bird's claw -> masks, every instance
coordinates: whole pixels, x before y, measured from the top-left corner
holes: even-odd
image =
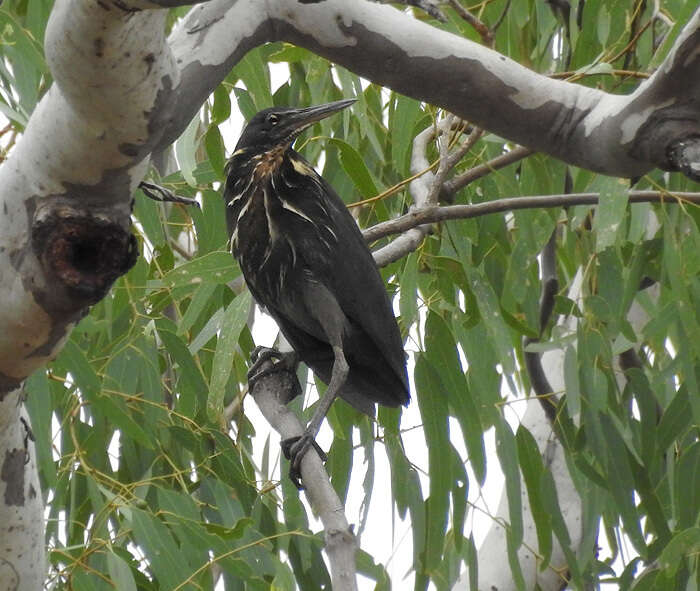
[[[254,377],[260,367],[265,361],[274,359],[281,360],[283,359],[284,354],[273,348],[261,346],[256,346],[251,353],[250,357],[252,364],[247,374],[249,380]]]
[[[298,490],[303,490],[304,486],[301,480],[301,460],[311,447],[315,450],[324,464],[327,460],[327,455],[316,442],[311,434],[306,433],[301,436],[293,437],[286,439],[281,442],[282,451],[286,459],[290,461],[289,477],[296,486]]]
[[[281,352],[273,348],[256,346],[251,354],[251,358],[252,364],[247,374],[249,389],[252,393],[255,383],[262,377],[283,371],[288,373],[293,380],[292,391],[287,402],[292,399],[301,394],[301,387],[296,375],[296,367],[298,363],[298,358],[296,352]],[[271,368],[259,369],[264,363],[273,359],[277,360]]]

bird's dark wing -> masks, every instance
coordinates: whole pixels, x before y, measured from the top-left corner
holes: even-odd
[[[301,256],[315,277],[323,282],[336,297],[340,306],[353,327],[351,338],[355,338],[357,342],[350,349],[367,351],[367,358],[360,362],[383,368],[388,365],[393,375],[385,376],[391,391],[375,396],[385,404],[408,404],[409,392],[403,345],[384,283],[369,250],[355,221],[340,198],[329,184],[295,153],[292,158],[297,158],[308,168],[302,175],[314,178],[298,179],[298,190],[292,194],[302,210],[315,210],[313,219],[324,220],[331,232],[330,237],[323,228],[317,229],[323,239],[336,241],[337,246],[326,249],[319,249],[319,236],[306,232],[307,239],[303,240]],[[377,384],[364,383],[362,372],[350,376],[348,388],[355,387],[358,391],[377,388]],[[384,359],[385,363],[372,359],[378,354]]]

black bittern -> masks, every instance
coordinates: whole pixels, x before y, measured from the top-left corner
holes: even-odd
[[[304,129],[355,102],[351,99],[308,108],[268,108],[256,114],[246,126],[226,167],[227,177],[224,192],[232,251],[238,261],[253,297],[274,318],[295,352],[292,357],[269,351],[262,358],[274,356],[280,366],[295,366],[297,358],[303,360],[328,387],[302,437],[282,441],[283,451],[291,463],[289,476],[300,487],[300,461],[312,444],[319,451],[314,439],[334,399],[339,395],[360,411],[373,415],[376,403],[394,407],[409,403],[409,390],[402,341],[385,287],[371,254],[353,218],[336,192],[291,145]],[[262,374],[255,363],[249,375],[251,382]]]

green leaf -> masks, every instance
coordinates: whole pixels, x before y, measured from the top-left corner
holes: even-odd
[[[530,2],[517,2],[512,8],[512,16],[516,27],[521,28],[525,28],[527,24],[530,19]]]
[[[358,548],[356,555],[358,573],[362,574],[363,576],[371,578],[376,584],[373,589],[375,591],[391,591],[391,584],[388,575],[383,565],[375,562],[370,554]],[[291,589],[293,586],[281,588],[282,589]]]
[[[444,460],[444,451],[449,444],[449,430],[447,418],[447,395],[439,376],[428,362],[423,354],[419,354],[416,361],[415,378],[418,396],[418,402],[423,422],[429,458],[430,478],[430,495],[426,502],[426,532],[424,568],[429,571],[437,568],[441,561],[449,504],[448,497],[451,479],[450,464]]]
[[[353,462],[353,438],[351,434],[358,415],[355,410],[347,404],[341,403],[332,406],[327,416],[328,421],[333,431],[334,436],[328,455],[328,461],[325,465],[333,486],[343,503],[345,503],[348,491]]]
[[[178,387],[181,391],[178,400],[178,410],[189,417],[194,417],[201,402],[206,398],[207,386],[203,378],[202,373],[184,342],[168,327],[166,322],[161,321],[156,323],[158,334],[166,348],[168,353],[179,367],[177,374],[178,378]]]
[[[679,527],[689,527],[697,523],[700,503],[698,496],[700,489],[700,443],[696,442],[682,453],[676,469],[674,486],[677,520]]]
[[[608,460],[608,487],[616,502],[616,508],[620,513],[625,530],[636,550],[644,557],[648,551],[640,525],[640,517],[635,505],[634,496],[634,482],[630,463],[630,459],[625,442],[608,416],[601,414],[600,419],[602,430],[607,442]]]
[[[478,591],[478,554],[472,533],[468,539],[468,544],[465,550],[467,556],[465,561],[467,565],[469,573],[469,591]]]
[[[15,122],[24,128],[29,120],[26,115],[14,109],[10,106],[5,103],[5,101],[0,98],[0,113],[1,113],[10,120]]]
[[[207,305],[211,305],[211,300],[217,288],[217,284],[207,282],[200,285],[195,292],[186,311],[178,325],[177,329],[180,336],[186,334],[197,320]]]
[[[601,45],[605,46],[607,42],[610,31],[610,24],[611,16],[605,5],[601,4],[599,7],[597,15],[597,33],[598,39]]]
[[[183,177],[188,184],[193,187],[197,186],[194,176],[194,172],[196,165],[197,134],[201,123],[199,113],[197,113],[175,144],[175,151],[179,167]]]
[[[674,535],[662,552],[659,561],[662,568],[666,571],[666,575],[670,576],[675,574],[682,560],[687,557],[693,557],[695,560],[700,552],[700,527],[695,526],[684,530]]]
[[[475,473],[479,482],[483,484],[486,474],[486,456],[483,438],[483,429],[479,415],[479,408],[464,377],[457,351],[457,347],[448,326],[440,315],[430,312],[425,324],[426,356],[434,371],[442,383],[442,387],[448,394],[448,402],[460,424],[466,447],[469,453],[471,466]]]
[[[516,436],[519,464],[528,493],[529,505],[535,525],[538,539],[538,549],[541,556],[540,570],[544,570],[549,564],[553,547],[552,540],[552,526],[549,508],[544,505],[542,498],[540,485],[542,472],[545,468],[536,441],[529,431],[521,425],[516,432]]]
[[[233,90],[236,97],[238,107],[241,113],[246,120],[250,120],[259,110],[254,103],[251,94],[245,89],[235,86]]]
[[[404,332],[407,333],[415,321],[417,314],[417,284],[418,262],[418,254],[414,252],[407,256],[401,277],[401,284],[399,298],[399,305],[401,325]]]
[[[279,51],[272,53],[269,57],[269,61],[273,63],[278,63],[289,62],[289,63],[306,61],[310,59],[314,59],[314,55],[306,49],[286,43],[284,43]]]
[[[599,203],[594,220],[594,227],[596,231],[596,252],[600,252],[617,243],[618,238],[627,207],[629,189],[627,180],[604,177],[601,181]]]
[[[513,544],[513,549],[516,553],[522,543],[523,535],[523,524],[522,507],[521,486],[517,448],[515,438],[508,424],[501,415],[501,420],[496,423],[496,450],[505,478],[505,485],[508,502],[510,523],[509,528],[509,542]]]
[[[178,266],[163,277],[163,282],[173,288],[188,285],[196,285],[207,282],[218,284],[226,283],[236,278],[240,274],[231,253],[223,251],[216,251],[194,259]]]
[[[64,347],[61,353],[60,358],[72,374],[78,387],[82,390],[84,394],[95,394],[99,392],[101,388],[101,381],[93,368],[88,361],[86,355],[73,340],[69,340]]]
[[[391,149],[392,159],[396,167],[399,174],[405,175],[409,174],[408,156],[412,143],[415,127],[419,119],[423,115],[420,102],[414,99],[399,94],[395,94],[395,107],[390,124],[391,134]]]
[[[170,589],[194,589],[193,585],[179,586],[191,576],[191,569],[183,558],[179,548],[170,531],[162,521],[149,512],[131,507],[131,518],[134,535],[149,562],[151,571],[158,582],[158,587]]]
[[[683,434],[691,423],[692,419],[692,413],[687,390],[685,387],[681,387],[668,406],[663,413],[657,429],[658,445],[661,450],[667,450],[679,436],[679,434]]]
[[[542,470],[541,475],[540,487],[542,502],[544,506],[548,508],[551,517],[552,529],[559,542],[566,559],[566,563],[576,588],[585,588],[581,577],[581,573],[576,556],[571,548],[571,541],[558,499],[556,487],[552,474],[549,470]]]
[[[216,336],[220,328],[224,312],[224,308],[218,308],[209,318],[205,325],[192,341],[190,343],[188,347],[191,354],[194,355],[200,351],[210,340]]]
[[[211,110],[212,124],[216,125],[220,124],[229,119],[231,112],[231,102],[228,90],[224,84],[221,84],[214,90],[213,95],[214,100]]]
[[[119,556],[113,552],[108,552],[106,556],[109,575],[115,587],[116,591],[137,591],[136,583],[131,569],[128,564]]]
[[[478,304],[480,313],[493,344],[505,373],[512,374],[515,370],[515,364],[513,356],[513,346],[510,333],[501,313],[497,296],[482,274],[472,267],[465,266],[465,270]]]
[[[508,560],[515,587],[518,591],[526,591],[526,587],[524,578],[517,551],[520,545],[520,542],[515,541],[512,529],[506,527],[506,539]]]
[[[134,214],[139,221],[146,237],[155,248],[162,247],[167,244],[167,239],[163,227],[160,214],[160,204],[153,200],[145,196],[141,190],[138,190],[138,197],[134,201]]]
[[[351,179],[362,196],[366,198],[377,195],[378,191],[371,174],[368,169],[363,158],[360,154],[353,146],[341,139],[335,138],[329,138],[328,143],[338,148],[340,152],[340,161],[346,173]]]
[[[45,479],[45,485],[49,488],[55,488],[57,481],[56,465],[53,460],[52,441],[52,404],[46,370],[43,368],[33,373],[25,382],[24,387],[26,394],[25,405],[30,416],[32,430],[35,438],[35,448],[41,476]]]
[[[223,317],[212,367],[207,408],[209,419],[215,423],[220,422],[222,415],[225,390],[233,365],[233,360],[240,334],[247,321],[251,304],[251,294],[246,290],[237,296],[228,306]]]
[[[202,210],[195,208],[188,209],[191,217],[195,224],[198,242],[198,251],[200,256],[213,251],[221,251],[230,252],[227,245],[229,236],[226,219],[226,206],[219,192],[204,188],[202,192]]]
[[[103,577],[98,577],[96,574],[84,571],[78,571],[73,574],[71,581],[71,586],[74,591],[113,591],[113,587],[106,582]]]
[[[270,81],[268,65],[263,59],[262,48],[257,48],[248,52],[245,56],[233,69],[233,74],[241,79],[244,83],[253,100],[256,111],[273,106],[273,102],[270,90]]]
[[[581,399],[579,381],[578,364],[576,351],[574,347],[570,345],[566,347],[564,359],[564,379],[566,387],[566,404],[570,416],[575,417],[579,415],[581,408]]]
[[[211,125],[204,136],[204,144],[209,161],[215,173],[220,179],[224,180],[224,168],[226,161],[224,141],[217,125]]]

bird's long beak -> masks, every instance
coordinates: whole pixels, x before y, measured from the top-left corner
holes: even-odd
[[[325,104],[306,108],[299,109],[285,113],[285,124],[288,128],[289,134],[295,136],[302,132],[306,128],[323,119],[353,104],[357,99],[346,99]]]

